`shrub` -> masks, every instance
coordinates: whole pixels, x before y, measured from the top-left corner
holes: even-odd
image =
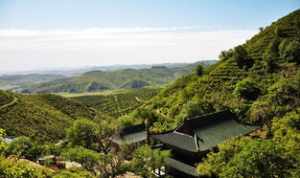
[[[247,100],[253,100],[257,99],[257,97],[261,94],[261,90],[260,89],[252,79],[248,78],[246,78],[236,84],[234,92],[234,94]]]
[[[5,135],[5,130],[4,130],[0,128],[0,156],[3,154],[5,150],[7,145],[6,144],[3,139],[3,138]]]
[[[186,112],[186,116],[184,117],[188,117],[188,118],[201,115],[208,113],[211,113],[215,111],[212,104],[211,104],[206,101],[196,100],[192,100],[190,103],[189,101],[185,107]]]
[[[31,160],[35,161],[37,158],[41,156],[41,151],[40,147],[29,138],[27,137],[22,136],[17,138],[10,143],[5,151],[5,154],[8,155],[16,155],[16,156]]]
[[[228,142],[219,146],[220,150],[218,153],[209,153],[208,158],[203,163],[198,166],[198,172],[203,175],[213,176],[211,175],[217,176],[221,178],[231,177],[232,178],[253,177],[260,178],[283,177],[289,177],[293,169],[295,159],[293,154],[285,154],[285,149],[280,145],[275,144],[272,140],[252,140],[248,138],[243,139],[239,139]]]
[[[86,148],[91,149],[95,147],[94,143],[95,144],[96,143],[99,132],[99,128],[97,124],[87,119],[79,119],[78,121],[77,119],[69,129],[67,129],[67,138],[71,145],[75,145],[82,146]]]
[[[154,170],[159,169],[164,165],[164,160],[168,157],[170,156],[170,152],[165,150],[166,151],[163,151],[159,149],[151,149],[151,147],[147,145],[145,145],[139,148],[134,152],[134,156],[132,162],[132,170],[136,173],[145,177],[152,177],[154,176],[153,173]]]
[[[77,147],[73,148],[70,148],[63,151],[62,156],[68,160],[73,161],[75,161],[81,164],[82,164],[82,166],[88,170],[93,170],[94,166],[96,166],[100,158],[100,154],[94,151],[81,147]]]
[[[235,47],[234,50],[233,54],[233,58],[236,62],[238,65],[238,66],[242,68],[243,67],[248,68],[252,67],[252,66],[254,62],[248,55],[247,51],[246,50],[243,46],[240,45],[240,46]]]
[[[279,44],[280,42],[278,38],[275,38],[270,44],[269,46],[264,53],[263,56],[264,61],[266,61],[267,66],[267,70],[268,72],[272,72],[278,67],[276,61],[278,60],[279,54]]]
[[[47,170],[29,163],[30,162],[22,162],[5,159],[1,157],[0,158],[0,177],[7,178],[46,178],[51,176],[51,173],[47,171]]]
[[[198,76],[202,76],[204,72],[204,68],[200,63],[196,68],[196,75]]]
[[[77,171],[79,170],[74,171],[70,172],[72,171],[61,170],[63,171],[60,171],[53,176],[53,178],[94,178],[91,174],[85,171]]]
[[[300,42],[295,40],[289,41],[286,40],[285,42],[284,40],[280,46],[280,57],[283,59],[285,59],[290,62],[296,62],[298,65],[300,62]]]

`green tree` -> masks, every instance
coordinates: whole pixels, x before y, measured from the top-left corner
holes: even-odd
[[[261,90],[260,89],[257,85],[252,79],[248,78],[246,78],[237,83],[235,87],[234,94],[247,100],[253,100],[257,99],[257,97],[261,94]]]
[[[121,169],[122,164],[121,164],[123,159],[121,157],[119,154],[120,153],[107,153],[105,154],[101,154],[100,161],[99,159],[99,164],[97,167],[101,175],[101,177],[106,178],[114,177],[119,174],[119,170]]]
[[[158,177],[159,176],[161,176],[160,173],[161,172],[160,170],[161,168],[164,164],[164,160],[168,157],[170,156],[170,151],[163,150],[157,149],[151,149],[151,147],[147,145],[144,145],[136,150],[134,153],[133,159],[132,162],[132,170],[136,173],[145,177],[154,177],[153,173],[152,172],[157,169],[159,173]]]
[[[53,176],[53,178],[96,178],[89,173],[90,172],[84,171],[77,171],[79,170],[73,171],[69,171],[64,170],[60,171]]]
[[[111,147],[111,142],[112,144],[110,137],[114,132],[116,128],[116,123],[112,121],[103,121],[98,124],[90,120],[86,119],[79,119],[74,122],[72,126],[68,129],[67,130],[67,138],[70,145],[77,146],[82,146],[86,148],[96,150],[96,151],[108,153],[109,152]]]
[[[41,168],[29,163],[30,162],[24,162],[11,160],[0,157],[0,177],[3,178],[46,178],[51,176],[51,174],[49,170]]]
[[[202,115],[208,113],[214,112],[215,110],[212,104],[206,101],[203,101],[199,98],[195,99],[194,99],[190,101],[189,101],[185,107],[186,113],[185,118],[189,118]]]
[[[41,150],[39,145],[34,142],[29,138],[24,136],[14,139],[9,145],[8,144],[6,151],[5,149],[5,154],[8,155],[14,155],[27,159],[35,161],[37,158],[41,156]]]
[[[88,170],[93,171],[93,169],[98,163],[100,159],[101,155],[101,154],[96,152],[92,150],[87,149],[82,147],[74,147],[76,148],[71,148],[67,149],[62,152],[62,156],[66,159],[71,161],[75,161],[81,164],[82,164],[82,166]]]
[[[5,135],[5,130],[4,130],[0,128],[0,157],[4,152],[5,150],[7,145],[6,144],[4,141],[4,138],[6,134]]]
[[[67,138],[71,145],[75,145],[82,146],[89,149],[95,149],[95,144],[96,144],[99,133],[99,127],[97,124],[90,120],[86,119],[81,119],[74,121],[73,125],[68,129],[67,130]]]
[[[292,155],[286,155],[285,151],[282,147],[277,145],[271,140],[259,140],[261,139],[254,140],[247,138],[242,138],[244,139],[233,140],[224,144],[219,146],[220,151],[217,153],[210,153],[205,161],[198,166],[197,171],[202,175],[213,176],[217,176],[221,178],[225,178],[229,177],[234,178],[245,178],[249,177],[264,178],[285,177],[289,177],[293,168],[294,161],[295,161]]]
[[[236,62],[238,66],[242,68],[243,67],[248,68],[252,67],[253,63],[254,63],[252,59],[248,56],[248,53],[244,47],[240,45],[240,46],[235,47],[234,50],[233,54],[233,58]]]
[[[282,52],[282,56],[285,60],[286,59],[291,62],[297,62],[295,63],[300,64],[300,42],[295,40],[292,41],[287,44],[289,45],[286,45],[285,50],[284,48]]]
[[[264,61],[266,61],[267,67],[267,71],[270,72],[274,72],[274,70],[278,67],[277,62],[277,61],[279,57],[279,48],[280,40],[277,38],[275,38],[270,44],[270,45],[264,53],[263,56]]]
[[[198,76],[202,76],[204,72],[204,68],[200,63],[198,66],[197,64],[196,71],[196,75]]]

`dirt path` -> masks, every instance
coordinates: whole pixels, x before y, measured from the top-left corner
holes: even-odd
[[[4,109],[13,105],[18,101],[18,98],[14,97],[12,101],[4,105],[0,106],[0,110]]]

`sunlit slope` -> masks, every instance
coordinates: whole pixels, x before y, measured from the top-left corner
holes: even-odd
[[[287,84],[280,84],[290,80],[296,80],[296,75],[299,70],[300,54],[300,10],[297,10],[273,23],[258,33],[244,44],[235,48],[222,52],[218,63],[209,67],[204,75],[200,76],[193,74],[180,78],[171,84],[156,97],[152,101],[147,107],[158,115],[158,119],[154,124],[153,129],[157,131],[169,130],[174,128],[186,118],[195,115],[204,114],[218,110],[229,109],[237,113],[244,122],[266,122],[269,117],[258,115],[265,112],[257,109],[265,107],[256,107],[264,101],[270,102],[267,111],[272,115],[283,114],[285,111],[282,105],[280,112],[273,108],[275,103],[272,98],[279,93],[282,88],[276,88],[276,84],[284,88]],[[252,81],[259,88],[260,92],[258,93],[259,97],[252,100],[248,100],[237,96],[234,91],[237,87],[237,83],[246,79]],[[295,99],[300,96],[295,95]]]
[[[66,129],[75,119],[82,118],[95,119],[93,120],[101,119],[101,117],[105,117],[105,114],[100,114],[94,110],[78,102],[59,96],[47,94],[48,95],[24,95],[1,91],[0,96],[1,100],[0,111],[0,127],[6,130],[9,136],[15,136],[24,135],[28,136],[33,137],[39,140],[57,140],[63,137]],[[7,100],[6,102],[2,102],[3,98]]]

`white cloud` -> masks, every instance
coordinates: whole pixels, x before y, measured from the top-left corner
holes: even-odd
[[[97,65],[126,64],[132,64],[172,62],[190,62],[205,59],[212,59],[217,57],[221,50],[225,50],[242,43],[256,32],[256,30],[216,31],[197,31],[195,27],[148,28],[136,27],[138,28],[97,28],[77,30],[22,30],[4,29],[0,30],[0,71],[10,71],[55,68],[56,67],[75,67]]]

